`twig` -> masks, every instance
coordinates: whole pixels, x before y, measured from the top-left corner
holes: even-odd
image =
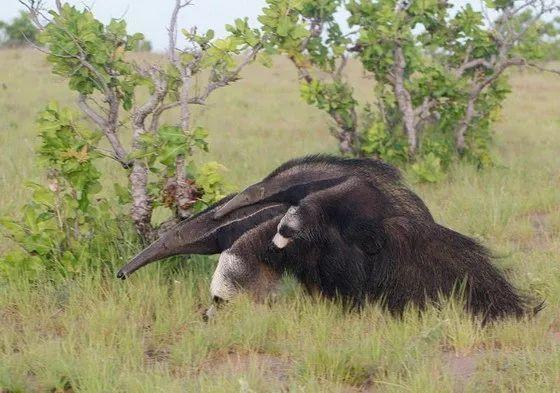
[[[93,109],[87,102],[88,97],[84,95],[80,94],[78,98],[78,105],[80,108],[88,117],[92,121],[102,130],[114,150],[114,155],[124,168],[129,168],[131,164],[130,161],[126,160],[127,153],[116,134],[116,129],[117,123],[110,123],[113,115],[109,115],[105,118]],[[116,120],[118,123],[118,118]]]
[[[544,72],[553,73],[559,75],[560,75],[560,69],[553,69],[544,67],[532,62],[527,62],[526,65],[537,69]]]
[[[196,104],[201,105],[205,104],[207,99],[213,91],[220,87],[224,87],[233,81],[237,80],[241,71],[249,64],[254,61],[258,53],[262,47],[260,44],[252,48],[250,52],[242,62],[228,75],[217,81],[211,82],[208,83],[204,92],[200,95],[187,100],[188,104]]]
[[[39,18],[40,14],[42,16],[40,12],[40,8],[42,7],[42,1],[40,0],[36,1],[34,0],[30,0],[29,2],[22,0],[18,0],[18,2],[24,6],[28,11],[29,15],[33,22],[37,27],[38,29],[42,30],[44,29],[44,25],[40,22]]]

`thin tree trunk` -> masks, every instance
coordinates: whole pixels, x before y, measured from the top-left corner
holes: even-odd
[[[333,119],[336,123],[335,131],[334,133],[338,141],[339,150],[342,154],[349,155],[359,155],[359,151],[357,134],[356,130],[357,118],[354,108],[352,108],[352,125],[348,126],[345,122],[336,112],[330,114]]]
[[[186,170],[186,160],[184,155],[177,155],[175,163],[175,177],[176,183],[175,194],[176,212],[177,218],[182,219],[189,217],[192,213],[190,209],[196,198],[196,192],[193,188],[194,186],[188,181],[188,174]],[[190,133],[190,120],[189,93],[191,85],[191,71],[188,67],[181,68],[181,75],[182,85],[180,95],[180,128],[184,134]],[[190,150],[187,154],[191,154]]]
[[[457,150],[461,153],[465,150],[466,146],[465,139],[465,135],[470,125],[475,114],[475,102],[478,95],[470,94],[465,113],[464,117],[460,120],[458,125],[455,131],[455,141]]]
[[[393,87],[398,106],[403,118],[403,122],[409,145],[409,153],[411,156],[415,156],[418,143],[417,134],[417,130],[415,124],[415,113],[410,94],[404,84],[405,64],[406,66],[403,50],[399,43],[397,44],[394,50],[394,64],[393,68],[394,80]]]
[[[139,234],[146,241],[154,240],[155,232],[151,222],[153,208],[151,199],[148,193],[148,169],[144,159],[138,158],[133,160],[132,169],[129,176],[131,187],[132,201],[131,217]],[[142,149],[141,137],[146,131],[145,122],[146,118],[149,114],[153,114],[157,107],[163,102],[168,90],[167,83],[160,69],[154,66],[150,69],[142,71],[146,76],[150,76],[155,85],[155,89],[146,102],[141,106],[134,108],[132,114],[133,136],[132,148],[135,153]]]
[[[147,192],[148,172],[145,164],[140,159],[134,160],[132,169],[129,177],[131,186],[131,192],[133,201],[131,211],[131,217],[134,223],[136,229],[142,238],[147,241],[153,240],[153,228],[151,224],[152,208],[151,202]]]
[[[338,138],[339,140],[339,149],[342,154],[355,155],[358,153],[358,149],[356,147],[356,133],[354,129],[343,129],[339,134]]]
[[[152,206],[147,190],[148,180],[148,170],[144,161],[138,158],[133,160],[132,169],[129,176],[131,187],[132,202],[131,217],[137,231],[144,241],[149,241],[153,240],[153,228],[151,224]],[[140,140],[141,135],[145,132],[144,127],[144,119],[139,113],[133,113],[133,151],[137,151],[142,148]]]

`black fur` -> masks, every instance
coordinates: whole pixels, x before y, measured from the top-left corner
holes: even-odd
[[[331,166],[338,166],[346,168],[350,170],[358,169],[367,171],[383,178],[384,180],[393,182],[402,181],[402,176],[397,168],[380,160],[374,159],[358,159],[346,158],[322,154],[317,154],[297,158],[287,161],[271,172],[265,179],[270,179],[294,167],[317,166],[322,166],[327,169]]]
[[[327,168],[331,164],[348,167],[348,176],[345,181],[301,198],[297,205],[297,215],[303,226],[297,231],[280,225],[278,232],[291,240],[287,247],[280,250],[273,247],[256,251],[265,262],[277,270],[292,273],[308,288],[316,288],[326,297],[341,297],[356,306],[368,301],[379,301],[394,314],[400,314],[409,303],[422,308],[429,302],[435,302],[442,296],[451,296],[463,285],[467,309],[474,314],[479,315],[486,321],[508,316],[520,317],[532,311],[527,297],[521,295],[492,263],[489,251],[475,240],[435,223],[425,204],[403,184],[397,169],[375,160],[344,159],[325,156],[314,156],[287,162],[266,178],[274,182],[274,177],[297,166],[321,165]],[[258,236],[271,237],[269,229]]]

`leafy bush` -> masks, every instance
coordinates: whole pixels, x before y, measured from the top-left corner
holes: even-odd
[[[362,153],[367,156],[374,156],[384,160],[395,165],[404,165],[408,160],[406,140],[403,135],[398,135],[387,130],[386,124],[381,121],[374,121],[362,133],[360,147]]]
[[[229,35],[215,40],[213,31],[199,32],[196,28],[180,30],[187,42],[183,49],[179,49],[177,43],[177,16],[186,3],[177,0],[171,14],[169,30],[169,50],[166,62],[137,64],[130,54],[146,42],[142,33],[128,34],[125,20],[113,19],[105,24],[95,18],[92,11],[57,2],[57,8],[49,11],[50,19],[43,21],[38,2],[28,1],[27,5],[32,19],[40,30],[39,39],[48,54],[47,59],[52,65],[52,72],[66,79],[71,90],[78,92],[78,107],[108,142],[111,150],[105,155],[119,162],[129,179],[128,187],[115,186],[120,202],[130,204],[130,217],[143,240],[151,240],[157,236],[157,225],[151,221],[154,209],[162,206],[169,209],[169,222],[189,217],[197,209],[223,194],[224,184],[218,184],[219,175],[215,172],[212,186],[198,184],[197,175],[208,176],[208,165],[199,170],[193,158],[195,151],[208,151],[207,137],[208,131],[192,123],[192,105],[204,105],[208,97],[216,90],[238,80],[241,69],[254,60],[261,47],[260,32],[249,27],[246,19],[239,19],[226,27]],[[160,124],[161,115],[172,108],[180,108],[180,119],[172,124]],[[122,140],[131,140],[130,146],[126,145]],[[142,99],[143,93],[147,91],[147,99]],[[201,78],[207,78],[206,83],[200,82]]]
[[[233,26],[226,26],[231,35],[215,40],[212,31],[199,33],[194,29],[182,31],[188,43],[184,50],[176,50],[177,14],[187,4],[177,1],[172,13],[170,31],[170,51],[167,64],[136,64],[129,54],[145,42],[142,34],[128,34],[125,21],[113,19],[106,25],[96,19],[89,9],[82,9],[57,2],[57,9],[49,11],[50,19],[43,21],[39,2],[29,1],[28,6],[30,16],[40,31],[39,40],[48,54],[47,59],[52,65],[52,72],[66,79],[71,90],[78,92],[78,107],[89,122],[84,125],[76,120],[80,117],[71,110],[51,103],[40,113],[37,123],[41,144],[37,153],[47,173],[47,185],[29,183],[32,193],[30,201],[24,205],[22,218],[4,217],[0,222],[0,229],[20,247],[0,258],[0,272],[5,275],[24,274],[29,278],[35,278],[44,270],[60,276],[72,275],[115,260],[115,255],[128,255],[131,248],[140,241],[150,241],[157,236],[159,227],[152,219],[154,208],[162,207],[172,213],[161,225],[165,227],[198,211],[224,196],[228,190],[221,172],[226,168],[215,162],[195,164],[193,154],[196,150],[208,152],[208,131],[191,123],[191,106],[204,104],[212,92],[237,80],[239,72],[256,57],[261,45],[258,31],[248,27],[247,20],[237,20]],[[106,189],[102,194],[102,174],[97,168],[97,161],[110,158],[118,162],[129,179],[129,185],[114,184],[111,190],[116,198]],[[180,120],[175,124],[160,124],[160,118],[164,111],[180,107]],[[208,76],[207,84],[199,84],[194,92],[193,81],[203,74]],[[102,138],[107,140],[111,150],[99,146]],[[149,93],[143,102],[140,90]],[[132,139],[127,147],[120,139]],[[126,131],[130,138],[122,138]]]
[[[23,206],[21,219],[5,217],[0,219],[0,226],[4,233],[21,248],[0,257],[0,273],[11,277],[21,274],[30,279],[37,278],[40,273],[46,270],[58,276],[66,276],[82,272],[101,263],[108,260],[108,252],[119,248],[116,243],[130,243],[134,239],[126,234],[131,232],[129,222],[104,198],[99,195],[102,188],[100,182],[101,174],[94,164],[101,156],[95,151],[101,135],[77,123],[77,116],[68,109],[60,108],[54,103],[50,103],[40,114],[38,120],[41,144],[38,150],[38,154],[43,164],[47,169],[47,185],[28,182],[32,199]]]
[[[33,24],[27,13],[21,12],[19,16],[15,18],[9,23],[0,21],[0,46],[22,46],[27,45],[30,43],[35,43],[37,38],[38,30]]]
[[[464,158],[480,167],[493,164],[490,149],[493,114],[498,111],[509,91],[504,71],[514,65],[533,65],[532,61],[542,59],[558,35],[557,20],[547,21],[541,18],[545,14],[558,14],[560,7],[553,1],[486,1],[480,11],[467,4],[452,12],[449,3],[440,1],[356,0],[345,2],[338,0],[268,0],[261,17],[265,47],[287,56],[295,66],[301,82],[300,93],[306,102],[328,113],[334,121],[333,129],[342,154],[376,156],[404,166],[409,165],[420,181],[435,181],[440,179],[452,160]],[[374,111],[367,105],[364,116],[376,118],[374,123],[356,121],[361,108],[343,71],[351,54],[358,58],[367,74],[376,82],[370,100],[376,103]],[[334,15],[345,7],[351,32],[344,34]],[[403,157],[403,143],[406,144],[407,157]]]

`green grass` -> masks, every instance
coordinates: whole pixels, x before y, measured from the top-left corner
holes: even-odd
[[[467,166],[457,166],[440,185],[414,185],[440,222],[484,241],[501,257],[496,261],[518,285],[546,300],[547,307],[531,321],[506,321],[483,328],[470,320],[454,302],[421,314],[411,309],[402,320],[393,318],[372,304],[359,313],[348,313],[332,302],[309,299],[295,281],[287,279],[277,302],[271,305],[255,304],[243,296],[227,307],[209,324],[202,323],[201,311],[208,303],[208,290],[213,264],[202,257],[194,260],[172,279],[155,263],[123,283],[93,272],[65,282],[28,284],[22,280],[0,284],[0,391],[79,391],[94,392],[127,391],[276,392],[280,391],[331,392],[384,391],[392,392],[503,391],[560,391],[560,94],[560,78],[525,72],[512,75],[513,91],[496,126],[498,166],[481,172]],[[254,65],[245,72],[250,77],[218,93],[197,114],[197,121],[211,129],[211,157],[229,167],[228,179],[237,186],[249,184],[286,159],[308,153],[336,150],[334,140],[328,136],[328,118],[299,100],[295,73],[286,62],[279,61],[271,71]],[[41,169],[34,163],[33,150],[36,141],[34,121],[37,112],[49,99],[71,104],[74,98],[60,79],[52,76],[42,56],[29,50],[0,51],[0,215],[17,214],[28,194],[23,183],[26,179],[41,180]],[[111,181],[126,181],[112,162],[102,164]],[[351,77],[360,87],[359,94],[364,96],[371,85],[362,81],[359,69],[352,69]],[[114,255],[116,266],[136,250],[130,249],[127,255]],[[0,252],[11,246],[3,242]]]

